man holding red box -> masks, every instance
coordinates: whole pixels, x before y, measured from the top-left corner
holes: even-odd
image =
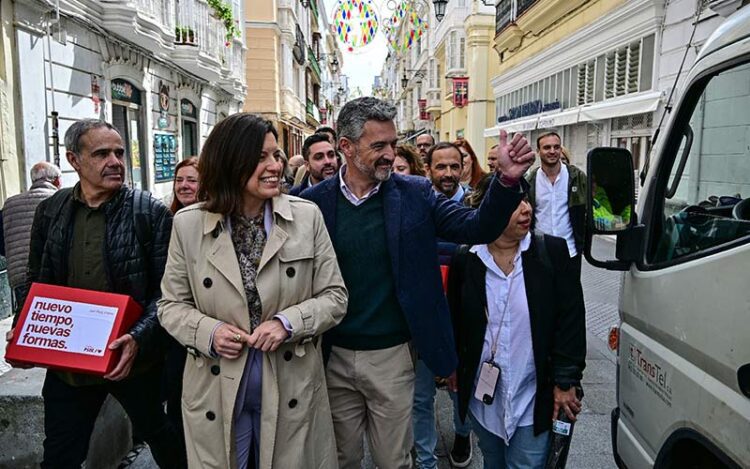
[[[131,420],[134,433],[147,442],[158,465],[163,468],[186,467],[183,435],[178,434],[166,418],[159,397],[164,333],[156,318],[156,301],[161,297],[160,282],[163,274],[171,229],[171,214],[165,206],[145,192],[131,189],[125,185],[125,151],[122,138],[114,127],[103,121],[88,119],[73,123],[65,135],[66,158],[79,175],[80,182],[73,188],[63,189],[39,205],[33,221],[27,279],[18,304],[23,305],[31,283],[36,282],[97,291],[130,295],[145,311],[128,332],[109,344],[110,350],[121,350],[120,360],[104,377],[48,370],[42,392],[45,409],[45,431],[43,468],[78,468],[84,462],[96,418],[106,397],[110,394],[119,401]]]

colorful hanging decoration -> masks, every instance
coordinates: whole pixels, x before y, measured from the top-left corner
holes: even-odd
[[[348,52],[354,52],[366,46],[372,42],[379,28],[379,20],[374,6],[372,0],[339,0],[335,13],[333,17],[332,27],[339,40],[344,46]]]
[[[425,34],[428,29],[428,24],[426,20],[424,12],[419,11],[419,0],[403,0],[394,10],[392,15],[385,23],[384,29],[390,48],[395,51],[400,52],[404,52],[410,48]]]

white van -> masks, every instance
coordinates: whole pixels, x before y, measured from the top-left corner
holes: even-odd
[[[750,6],[745,6],[725,21],[706,43],[690,71],[682,95],[657,143],[634,211],[633,159],[625,149],[597,148],[589,152],[588,173],[590,188],[586,256],[593,265],[625,272],[621,287],[619,336],[613,336],[618,347],[617,407],[612,414],[613,449],[619,468],[750,468]],[[617,260],[603,261],[592,258],[591,241],[593,234],[609,234],[617,237]]]

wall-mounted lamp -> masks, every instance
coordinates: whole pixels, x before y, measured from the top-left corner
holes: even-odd
[[[447,7],[448,0],[432,0],[434,6],[435,12],[435,16],[439,23],[445,16],[446,5]]]
[[[419,70],[405,69],[403,73],[401,81],[402,87],[403,88],[405,89],[408,85],[409,81],[409,79],[406,74],[408,72],[414,72],[414,77],[420,78],[421,79],[425,77],[425,73],[421,70]]]

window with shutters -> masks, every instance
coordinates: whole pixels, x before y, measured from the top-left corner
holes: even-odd
[[[465,37],[461,36],[459,39],[458,49],[459,58],[458,67],[461,69],[465,69],[466,64],[465,63]]]
[[[446,46],[446,58],[447,68],[449,72],[454,71],[461,71],[465,69],[465,38],[462,32],[457,30],[453,30],[449,34]]]
[[[626,44],[572,67],[556,73],[504,95],[507,99],[499,100],[500,106],[497,116],[498,122],[556,109],[567,109],[572,107],[586,105],[635,93],[651,90],[654,82],[653,78],[655,50],[655,36],[652,34],[636,41]]]
[[[584,105],[594,102],[595,80],[596,62],[595,58],[578,66],[578,84],[577,105]]]

